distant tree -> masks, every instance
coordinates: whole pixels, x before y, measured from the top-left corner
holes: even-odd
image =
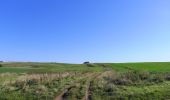
[[[0,66],[1,67],[2,67],[1,63]]]
[[[90,62],[86,61],[88,62],[84,62],[83,64],[90,64]]]

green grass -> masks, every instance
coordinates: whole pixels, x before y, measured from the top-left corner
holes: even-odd
[[[111,92],[96,91],[95,95],[94,93],[93,95],[95,100],[165,100],[169,99],[170,95],[169,92],[170,94],[170,82],[163,82],[165,83],[156,84],[148,86],[115,86]],[[102,94],[99,94],[100,93]],[[120,99],[121,98],[123,99]]]
[[[94,67],[88,67],[87,65],[81,64],[73,64],[55,63],[40,63],[22,62],[16,62],[14,63],[0,63],[3,66],[1,67],[0,68],[0,73],[8,72],[17,73],[23,73],[46,72],[57,72],[74,71],[92,71],[92,72],[96,71],[98,72],[103,70],[104,69],[98,64],[94,64],[93,63]],[[145,71],[156,72],[170,72],[170,62],[144,62],[142,63],[106,63],[102,65],[104,65],[114,70],[120,71],[135,70]],[[101,65],[103,63],[99,64]]]
[[[146,71],[155,72],[170,72],[170,62],[144,62],[142,63],[116,63],[108,64],[112,67],[111,68],[119,71],[134,70]]]
[[[5,62],[6,63],[0,63],[1,67],[0,68],[0,99],[5,100],[24,100],[30,98],[30,100],[34,99],[35,100],[52,100],[64,91],[66,87],[76,84],[77,85],[68,90],[66,98],[70,100],[75,100],[75,98],[81,99],[85,96],[86,88],[88,84],[88,79],[90,83],[89,91],[91,91],[93,100],[136,100],[144,100],[144,99],[148,100],[152,99],[155,100],[166,99],[170,99],[170,62],[160,62],[126,63],[106,63],[84,64],[75,64],[53,63],[17,62],[13,62],[9,63]]]
[[[41,72],[46,70],[42,69],[32,68],[23,67],[25,68],[11,67],[4,67],[0,68],[0,73],[10,72],[11,73],[21,73],[34,72]]]
[[[90,71],[91,72],[98,72],[103,70],[103,68],[98,66],[94,65],[94,67],[88,67],[87,65],[81,64],[70,64],[54,63],[21,63],[17,62],[19,63],[1,63],[2,67],[0,67],[0,73],[10,72],[11,73],[34,73],[49,72],[62,72],[71,71],[86,72]]]

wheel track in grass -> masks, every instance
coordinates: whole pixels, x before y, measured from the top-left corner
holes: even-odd
[[[57,97],[53,100],[65,100],[66,95],[72,88],[76,88],[81,85],[78,83],[81,83],[82,80],[85,79],[86,79],[87,82],[87,78],[88,78],[96,74],[97,73],[91,73],[93,74],[88,74],[83,78],[75,81],[70,85],[64,88],[63,91],[59,94],[61,95],[55,96]]]
[[[86,86],[85,95],[82,100],[91,100],[91,94],[92,94],[90,89],[91,87],[91,86],[93,79],[98,78],[96,77],[100,76],[100,74],[98,74],[92,77],[88,80],[86,82]]]
[[[92,85],[94,80],[99,79],[101,78],[99,77],[101,77],[111,71],[107,71],[97,74],[90,79],[86,81],[86,88],[85,95],[82,100],[92,100]]]
[[[105,71],[98,73],[94,73],[88,74],[83,78],[86,79],[86,83],[85,81],[86,86],[85,89],[86,87],[84,97],[83,96],[82,100],[92,100],[92,92],[91,87],[92,89],[92,84],[93,80],[97,79],[101,79],[99,78],[101,77],[106,73],[108,72],[108,69],[106,69],[110,67],[105,66],[101,65],[103,66],[100,65]],[[77,88],[78,86],[79,85],[76,83],[81,83],[82,80],[78,80],[74,82],[70,85],[66,87],[63,91],[63,92],[60,93],[60,95],[56,96],[57,97],[53,100],[66,100],[65,97],[68,92],[73,88]],[[80,85],[82,84],[79,84]]]

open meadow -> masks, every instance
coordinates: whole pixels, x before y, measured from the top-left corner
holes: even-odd
[[[161,100],[170,99],[170,62],[157,62],[135,63],[98,63],[90,64],[92,63],[82,64],[75,64],[53,63],[44,63],[22,62],[2,62],[0,65],[0,100]]]

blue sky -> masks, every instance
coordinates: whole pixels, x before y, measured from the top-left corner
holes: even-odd
[[[48,61],[57,62],[80,63],[84,61],[99,62],[135,62],[158,61],[170,61],[170,0],[0,0],[0,44],[0,59],[8,61]]]

